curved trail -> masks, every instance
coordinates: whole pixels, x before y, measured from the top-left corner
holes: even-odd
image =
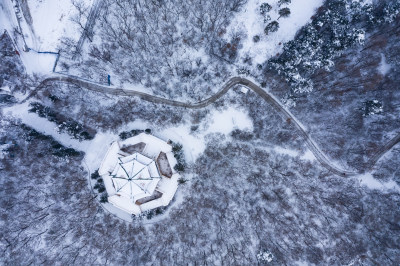
[[[164,104],[172,106],[193,109],[197,109],[205,107],[213,103],[224,95],[233,87],[237,85],[245,86],[253,91],[276,109],[281,114],[284,119],[290,119],[291,123],[295,126],[298,132],[304,139],[308,147],[323,167],[335,174],[341,176],[353,176],[364,173],[366,171],[358,172],[353,172],[342,169],[334,165],[330,160],[321,150],[318,146],[312,139],[303,126],[299,123],[291,112],[284,108],[282,104],[271,95],[253,82],[245,78],[239,77],[234,77],[227,81],[222,88],[222,89],[212,96],[206,99],[196,103],[189,103],[172,100],[137,91],[127,90],[116,88],[106,86],[83,80],[76,77],[64,76],[46,78],[37,86],[35,90],[30,93],[22,102],[26,101],[37,93],[41,89],[53,82],[61,82],[73,84],[97,92],[121,96],[135,96],[147,101],[159,104]],[[370,171],[379,159],[394,146],[400,142],[400,134],[398,134],[385,145],[378,150],[375,155],[371,157],[366,166],[367,170]]]

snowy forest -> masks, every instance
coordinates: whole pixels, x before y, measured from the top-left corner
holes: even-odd
[[[0,265],[377,265],[400,265],[400,0],[223,0],[219,1],[205,0],[62,0],[3,0],[0,7]],[[168,206],[133,215],[117,211],[107,199],[107,191],[97,171],[111,143],[135,136],[140,133],[150,134],[171,143],[181,177],[175,196]]]

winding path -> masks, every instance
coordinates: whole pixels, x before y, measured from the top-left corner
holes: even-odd
[[[290,119],[291,123],[295,126],[298,132],[304,139],[308,147],[323,167],[335,174],[341,176],[353,176],[361,174],[367,171],[356,172],[344,170],[333,164],[329,158],[324,154],[318,146],[311,138],[304,127],[297,121],[293,114],[284,107],[280,102],[267,92],[251,81],[242,77],[233,77],[225,83],[221,90],[212,96],[206,99],[196,103],[190,103],[177,101],[164,98],[137,91],[129,90],[125,90],[121,88],[114,88],[83,80],[77,77],[65,76],[61,76],[48,78],[42,81],[22,102],[26,101],[36,94],[40,90],[53,82],[57,82],[73,84],[97,92],[121,96],[135,96],[147,101],[159,104],[164,104],[172,106],[193,109],[199,109],[207,106],[213,103],[226,94],[232,88],[237,85],[245,86],[256,93],[280,113],[284,119]],[[378,160],[395,145],[400,142],[400,133],[377,151],[375,155],[371,157],[366,166],[366,170],[370,172]]]

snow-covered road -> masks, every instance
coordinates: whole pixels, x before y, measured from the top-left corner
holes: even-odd
[[[213,103],[226,94],[231,89],[237,85],[245,86],[253,91],[273,107],[281,115],[284,120],[290,119],[291,123],[296,127],[297,133],[305,140],[308,147],[315,157],[321,164],[321,165],[334,174],[345,177],[352,176],[356,176],[364,173],[370,170],[379,159],[395,145],[400,142],[400,134],[397,135],[385,145],[380,148],[365,167],[366,170],[359,173],[342,169],[338,166],[319,148],[305,128],[288,109],[287,109],[272,95],[260,87],[250,80],[242,77],[233,77],[225,83],[225,85],[214,95],[197,103],[183,102],[168,99],[138,91],[130,90],[125,90],[121,88],[110,87],[83,80],[76,77],[62,75],[44,79],[30,95],[21,102],[25,102],[32,97],[41,89],[47,85],[55,82],[70,83],[94,91],[113,95],[126,96],[135,96],[147,101],[159,104],[164,104],[172,106],[193,109],[198,109],[203,108]]]

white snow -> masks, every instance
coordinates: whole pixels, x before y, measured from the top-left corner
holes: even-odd
[[[243,86],[240,88],[240,91],[244,94],[248,94],[246,93],[250,90],[249,89]]]
[[[212,122],[209,126],[205,133],[206,134],[212,133],[216,133],[229,134],[234,129],[238,129],[252,131],[253,127],[252,121],[244,111],[237,109],[233,107],[229,107],[229,108],[221,112],[217,111],[213,111],[211,114],[211,118]]]
[[[154,136],[143,133],[139,134],[139,135],[132,137],[120,142],[121,147],[122,146],[127,146],[136,144],[142,142],[146,143],[146,146],[143,152],[148,156],[152,157],[154,159],[159,155],[160,151],[167,153],[171,151],[172,149],[173,148],[164,141]]]
[[[315,10],[323,4],[323,0],[292,0],[292,3],[281,7],[286,7],[290,8],[291,13],[289,17],[286,18],[282,17],[278,19],[279,16],[278,11],[280,9],[277,4],[278,0],[272,0],[268,1],[262,0],[249,0],[242,11],[238,12],[228,28],[227,33],[232,31],[236,32],[240,31],[244,32],[248,35],[243,41],[243,48],[240,52],[240,56],[242,57],[247,54],[253,58],[253,63],[260,64],[264,62],[269,58],[281,52],[283,43],[293,39],[297,31],[309,21]],[[265,2],[267,2],[272,6],[272,10],[268,14],[272,19],[268,22],[264,24],[264,18],[260,13],[260,5]],[[280,28],[277,32],[271,33],[267,36],[264,32],[264,27],[271,21],[275,20],[278,20]],[[253,36],[256,35],[260,36],[261,40],[257,43],[253,42]]]
[[[312,150],[307,149],[307,150],[300,158],[303,160],[307,160],[312,161],[316,160],[316,158],[312,152],[310,151]]]
[[[359,180],[360,184],[360,185],[368,187],[370,189],[375,189],[383,191],[392,190],[394,190],[400,193],[400,187],[395,181],[391,180],[386,182],[382,182],[374,178],[371,173],[366,173],[355,177]]]
[[[78,41],[80,35],[80,31],[78,27],[71,19],[77,12],[76,8],[72,5],[72,0],[41,0],[39,1],[28,1],[29,6],[33,22],[33,27],[36,38],[36,47],[31,47],[38,50],[57,51],[58,46],[60,43],[60,38],[65,37],[70,37]],[[90,6],[93,0],[84,0],[85,5]]]
[[[28,74],[38,73],[43,74],[51,74],[57,55],[53,54],[49,54],[37,53],[33,51],[26,52],[22,51],[20,51],[20,56],[23,63]]]
[[[178,187],[178,180],[181,175],[173,170],[177,162],[172,153],[172,146],[154,136],[144,133],[140,134],[122,141],[117,141],[113,143],[105,154],[104,158],[98,171],[100,176],[103,178],[108,194],[108,200],[110,203],[126,212],[137,215],[144,211],[168,205],[172,199]],[[160,175],[159,171],[154,160],[157,158],[161,151],[171,156],[167,156],[173,174],[170,178]],[[145,149],[140,153],[126,154],[120,150],[124,147],[137,144],[139,143],[145,143]],[[162,193],[160,198],[139,205],[134,203],[139,199],[151,196],[156,190]]]
[[[8,92],[11,92],[11,90],[9,86],[7,85],[2,87],[1,86],[0,91]]]
[[[4,0],[0,2],[0,35],[5,29],[12,37],[14,43],[28,74],[38,73],[41,74],[47,74],[51,73],[56,57],[54,54],[39,54],[34,51],[57,52],[62,37],[69,37],[76,41],[80,38],[80,30],[78,25],[70,19],[78,13],[71,0],[51,0],[27,1],[32,19],[32,26],[29,25],[20,11],[19,16],[20,25],[15,14],[16,8],[12,0]],[[29,52],[25,51],[25,47],[22,36],[18,34],[14,34],[14,29],[18,29],[21,24],[21,29],[25,40],[28,47],[34,50]],[[79,0],[90,8],[93,0]]]
[[[153,95],[151,88],[148,88],[143,85],[139,83],[135,84],[129,83],[124,83],[120,86],[125,90],[132,90],[141,92],[146,93],[152,95]],[[111,83],[112,82],[113,76],[111,76]]]
[[[162,130],[159,134],[163,136],[172,140],[172,141],[182,143],[186,161],[190,162],[194,162],[200,154],[204,151],[206,147],[205,143],[204,136],[195,136],[191,133],[189,125],[181,125],[177,127],[173,127]]]
[[[289,149],[281,147],[282,146],[275,146],[273,150],[277,153],[292,156],[290,157],[295,157],[299,156],[299,152],[298,152],[294,150]]]
[[[116,140],[118,140],[118,136],[114,134],[110,133],[98,132],[93,140],[90,141],[85,150],[85,159],[84,159],[90,172],[92,172],[99,168],[104,156],[109,148],[112,142]]]
[[[238,108],[230,107],[222,111],[213,110],[209,115],[207,121],[206,121],[199,125],[199,130],[191,134],[190,125],[183,125],[176,127],[164,129],[159,134],[175,142],[179,142],[183,145],[186,159],[189,162],[193,162],[202,154],[206,147],[206,135],[213,133],[221,133],[227,136],[235,129],[253,131],[253,126],[252,121],[246,112]]]
[[[387,63],[385,55],[382,52],[381,56],[381,60],[380,64],[378,68],[379,72],[384,76],[390,71],[391,67],[391,65]]]
[[[22,122],[27,125],[38,131],[43,133],[47,135],[51,135],[56,140],[66,147],[70,147],[77,150],[84,151],[86,150],[90,143],[89,141],[79,141],[75,139],[71,138],[71,136],[66,133],[59,133],[56,124],[49,121],[45,118],[40,118],[37,114],[28,112],[29,106],[29,102],[4,108],[3,111],[6,115],[9,115],[21,119]]]
[[[103,203],[105,204],[101,204],[105,210],[123,220],[128,222],[132,222],[132,218],[130,214],[114,206],[113,204],[109,203]]]
[[[278,154],[287,155],[295,158],[297,157],[301,159],[301,160],[305,160],[312,161],[316,160],[316,159],[313,153],[308,148],[307,151],[303,154],[302,154],[298,151],[286,148],[279,146],[275,146],[273,147],[264,147],[262,148],[268,151],[274,152]]]
[[[267,251],[263,252],[259,252],[257,255],[257,259],[260,261],[265,262],[270,262],[272,261],[274,256],[273,256],[271,252]]]
[[[21,59],[28,74],[38,73],[43,74],[47,74],[51,73],[56,57],[54,54],[40,54],[33,51],[25,51],[24,43],[22,38],[19,34],[15,39],[13,34],[14,30],[19,28],[18,22],[15,13],[11,0],[0,1],[0,34],[2,34],[6,29],[13,40],[16,50],[18,50]],[[26,43],[31,48],[37,51],[42,48],[38,43],[34,34],[23,18],[22,14],[20,14],[21,18],[20,22]],[[50,40],[55,40],[56,35],[50,35],[46,38]],[[42,15],[42,19],[46,20],[49,15]],[[52,25],[51,21],[47,21],[46,26]],[[47,10],[46,13],[54,13]],[[52,50],[52,47],[47,48]]]

